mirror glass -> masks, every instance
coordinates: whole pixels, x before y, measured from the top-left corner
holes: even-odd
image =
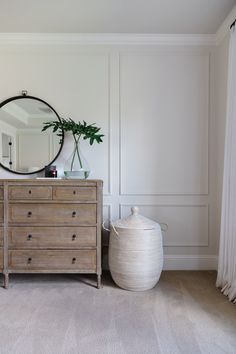
[[[0,164],[6,169],[12,172],[20,174],[29,174],[38,172],[44,169],[45,166],[51,164],[59,154],[61,150],[63,142],[63,136],[59,137],[49,129],[42,133],[43,123],[52,120],[60,119],[55,110],[46,102],[38,98],[30,96],[18,96],[8,99],[0,104]]]

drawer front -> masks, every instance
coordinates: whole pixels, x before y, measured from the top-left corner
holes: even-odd
[[[56,200],[65,200],[84,201],[96,201],[96,187],[54,187],[53,190],[53,199]]]
[[[4,246],[3,245],[3,241],[4,235],[3,228],[0,228],[0,247]]]
[[[13,203],[15,204],[9,204],[9,223],[25,223],[30,224],[34,223],[36,224],[40,223],[61,225],[66,224],[72,225],[79,224],[83,224],[87,225],[96,224],[96,204],[33,204],[29,203],[21,204]]]
[[[28,185],[30,186],[9,186],[9,199],[12,200],[18,200],[23,199],[21,200],[46,199],[52,199],[52,187],[48,186],[32,186]]]
[[[65,270],[80,271],[85,271],[90,272],[96,271],[96,250],[78,250],[74,251],[70,250],[65,251],[53,250],[55,251],[42,250],[44,251],[36,250],[13,250],[9,252],[9,269],[12,270],[36,271],[39,270],[54,270],[61,271]]]
[[[4,207],[2,203],[0,203],[0,223],[3,223],[4,219]]]
[[[9,247],[14,248],[35,248],[39,247],[50,248],[68,248],[91,247],[96,247],[96,227],[11,227],[8,232],[9,242]]]
[[[3,250],[4,249],[0,248],[0,270],[4,269],[3,268]]]
[[[4,196],[3,188],[1,185],[0,190],[0,200],[2,200]]]

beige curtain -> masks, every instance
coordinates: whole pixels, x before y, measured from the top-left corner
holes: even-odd
[[[229,58],[228,81],[228,91],[227,116],[225,146],[224,169],[222,204],[221,225],[220,244],[217,281],[216,285],[222,289],[223,294],[229,297],[229,300],[236,302],[236,31],[235,26],[231,30],[230,39]]]

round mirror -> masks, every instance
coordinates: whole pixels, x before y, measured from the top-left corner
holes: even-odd
[[[9,171],[19,174],[30,174],[42,171],[44,167],[51,164],[57,157],[62,149],[63,141],[63,131],[60,137],[51,130],[41,132],[45,122],[59,120],[60,119],[56,111],[46,102],[36,97],[23,95],[10,98],[0,104],[0,165]]]

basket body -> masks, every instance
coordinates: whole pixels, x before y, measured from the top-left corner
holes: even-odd
[[[113,279],[118,286],[127,290],[136,291],[141,291],[153,288],[158,283],[163,266],[163,250],[161,229],[157,223],[158,227],[148,230],[135,229],[112,227],[110,235],[109,252],[108,258],[110,271]]]

